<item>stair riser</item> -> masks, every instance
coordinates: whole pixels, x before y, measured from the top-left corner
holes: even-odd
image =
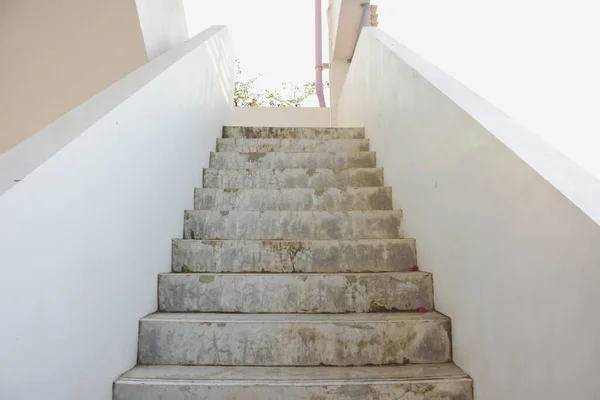
[[[327,169],[350,168],[372,168],[376,166],[376,160],[375,153],[370,152],[352,153],[274,153],[258,152],[250,153],[228,152],[221,152],[219,153],[211,153],[209,166],[212,168],[224,169],[253,168],[270,169],[289,168],[314,168]]]
[[[392,210],[392,204],[391,187],[381,187],[379,188],[354,188],[340,189],[336,188],[322,189],[218,189],[204,188],[195,190],[194,205],[195,210],[236,210],[259,211],[265,210],[282,211],[335,211],[358,210]]]
[[[223,138],[245,138],[249,139],[258,138],[291,139],[365,139],[364,128],[305,128],[301,127],[297,128],[265,127],[245,127],[224,127],[223,132]]]
[[[217,151],[220,152],[340,152],[338,153],[369,151],[369,141],[366,139],[336,139],[332,140],[320,139],[217,139]]]
[[[394,272],[407,271],[417,263],[414,239],[403,239],[401,240],[334,241],[219,241],[173,240],[172,267],[174,272],[271,272],[275,273],[286,272],[324,273],[347,272]]]
[[[363,212],[359,211],[341,212],[289,212],[267,211],[263,212],[241,211],[215,211],[191,210],[185,212],[184,239],[222,239],[226,240],[239,239],[315,240],[370,239],[389,239],[402,238],[401,226],[402,214],[401,210],[385,211],[373,211]]]
[[[169,383],[144,384],[116,383],[114,390],[114,400],[191,400],[226,400],[230,399],[243,400],[305,400],[309,399],[322,400],[397,400],[401,399],[412,400],[472,400],[472,383],[467,378],[450,382],[430,381],[411,381],[399,383],[389,382],[375,384],[352,382],[345,384],[330,384],[324,383],[307,385],[302,382],[263,385],[244,382],[229,384],[225,386],[216,384],[199,384],[191,382],[173,384]]]
[[[165,274],[159,276],[159,310],[167,312],[287,313],[323,313],[374,312],[415,310],[419,307],[433,308],[433,287],[431,275],[418,272],[417,273],[329,275],[315,274],[227,274],[223,275],[207,274]]]
[[[204,169],[203,180],[203,187],[210,188],[319,188],[374,187],[379,187],[383,185],[383,170],[378,168],[367,168],[363,169],[344,169],[340,170],[324,169]]]
[[[162,321],[142,320],[140,324],[139,350],[138,355],[140,364],[248,365],[267,366],[285,365],[289,366],[328,365],[378,365],[412,363],[440,363],[450,361],[450,323],[445,320],[398,320],[379,321],[363,320],[340,323],[332,322],[295,322],[292,314],[288,319],[238,322],[206,322],[171,320]]]

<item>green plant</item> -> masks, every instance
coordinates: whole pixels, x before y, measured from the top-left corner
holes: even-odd
[[[258,77],[254,77],[246,81],[239,80],[239,76],[241,75],[241,69],[239,60],[235,60],[236,68],[236,80],[234,84],[234,105],[237,107],[252,107],[259,106],[260,104],[258,99],[260,95],[258,91],[255,87],[255,82]]]
[[[300,107],[302,103],[308,98],[316,94],[315,82],[309,82],[302,85],[298,85],[291,82],[282,82],[281,89],[276,90],[266,89],[259,89],[255,87],[255,82],[259,77],[254,77],[247,80],[241,80],[240,76],[242,72],[239,60],[236,60],[236,80],[234,84],[234,103],[236,107],[255,107],[260,106],[283,107]]]

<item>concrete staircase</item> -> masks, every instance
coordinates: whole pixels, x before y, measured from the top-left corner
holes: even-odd
[[[391,189],[383,186],[383,171],[375,167],[375,153],[371,153],[362,128],[268,128],[226,127],[210,160],[210,168],[204,170],[204,187],[195,191],[195,209],[185,212],[184,239],[173,241],[172,273],[159,275],[158,311],[140,320],[138,364],[114,383],[114,399],[281,400],[311,399],[316,400],[472,400],[472,380],[451,361],[451,320],[433,310],[433,285],[430,273],[409,270],[416,264],[415,240],[402,238],[401,211],[392,209]]]

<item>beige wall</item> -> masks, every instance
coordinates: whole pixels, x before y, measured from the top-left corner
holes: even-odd
[[[122,77],[147,62],[146,52],[134,0],[0,0],[0,154],[4,152]]]

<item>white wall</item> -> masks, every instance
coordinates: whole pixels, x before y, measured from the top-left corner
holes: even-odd
[[[147,53],[149,60],[153,59],[188,39],[188,33],[183,0],[136,0],[137,10]]]
[[[156,309],[157,273],[170,270],[171,239],[182,235],[184,209],[193,207],[193,187],[201,185],[202,167],[208,166],[209,151],[213,149],[224,125],[231,124],[233,61],[226,28],[214,27],[140,68],[0,157],[0,273],[3,282],[0,298],[2,322],[0,332],[0,398],[9,400],[50,399],[55,400],[110,399],[112,381],[136,362],[138,319]]]
[[[284,127],[331,127],[331,109],[326,107],[321,108],[317,107],[235,107],[233,111],[233,120],[232,124],[236,126],[261,126]]]
[[[341,96],[339,112],[341,126],[364,126],[380,167],[384,167],[386,184],[392,186],[394,207],[404,209],[405,236],[417,238],[420,268],[434,273],[436,309],[452,317],[454,360],[474,378],[476,399],[485,400],[526,399],[598,399],[597,361],[600,357],[600,314],[595,309],[600,302],[600,182],[534,135],[447,75],[376,28],[369,28],[362,35]]]
[[[539,0],[422,0],[378,0],[380,27],[392,36],[460,81],[539,135],[596,176],[600,178],[600,159],[597,155],[600,147],[600,121],[597,117],[600,87],[600,58],[597,51],[600,27],[596,2],[587,0],[560,0],[543,2]]]
[[[327,22],[329,30],[330,78],[330,104],[332,109],[333,119],[337,118],[336,113],[339,98],[349,67],[349,62],[352,58],[355,47],[359,37],[361,27],[364,26],[365,15],[364,0],[329,0],[328,17]]]

